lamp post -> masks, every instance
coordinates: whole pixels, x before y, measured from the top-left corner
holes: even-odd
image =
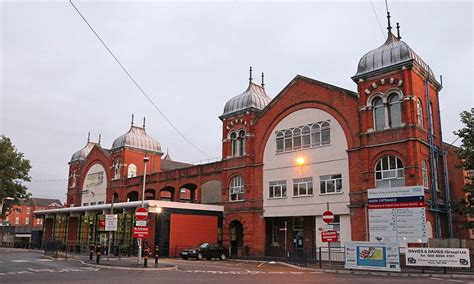
[[[143,209],[144,205],[145,195],[146,179],[147,163],[149,161],[149,157],[145,156],[143,160],[144,164],[143,186],[142,189],[142,201],[141,206]],[[138,241],[138,258],[137,263],[139,266],[140,262],[142,253],[142,238],[139,238]]]

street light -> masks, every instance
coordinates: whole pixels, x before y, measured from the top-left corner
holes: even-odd
[[[305,163],[305,159],[302,157],[298,157],[296,160],[297,165],[299,166],[303,166]]]
[[[143,209],[144,205],[145,195],[146,179],[147,163],[149,161],[149,157],[145,156],[143,160],[144,164],[143,186],[142,189],[142,201],[141,206]],[[137,263],[140,264],[140,262],[142,254],[142,238],[139,238],[138,241],[138,258]]]

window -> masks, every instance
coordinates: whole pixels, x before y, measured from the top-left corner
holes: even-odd
[[[431,102],[429,104],[429,119],[430,125],[428,126],[432,129],[434,129],[433,122],[433,106]]]
[[[36,219],[36,225],[40,225],[40,219]]]
[[[246,134],[244,130],[240,130],[239,133],[239,154],[240,156],[244,156],[246,153],[245,149],[246,147]]]
[[[274,219],[272,219],[272,246],[279,246],[279,240],[278,236],[279,232],[279,228],[278,226],[274,224]]]
[[[92,206],[96,205],[96,202],[91,202],[90,205]]]
[[[83,203],[83,206],[88,206],[90,204],[88,203]]]
[[[269,198],[282,198],[287,196],[287,185],[286,180],[283,180],[279,181],[275,181],[269,182]]]
[[[129,164],[128,169],[128,173],[127,177],[130,178],[136,177],[137,175],[137,168],[135,164]]]
[[[320,122],[304,125],[289,129],[280,130],[275,133],[276,137],[276,152],[278,153],[309,148],[312,147],[317,147],[323,145],[329,145],[331,140],[330,133],[330,121],[324,121]]]
[[[120,174],[121,162],[119,160],[115,160],[113,164],[114,174],[114,179],[118,179],[120,178]]]
[[[99,205],[104,204],[104,201],[99,201],[97,204]]]
[[[75,187],[76,185],[76,178],[77,176],[75,172],[73,171],[71,174],[71,181],[72,179],[71,183],[71,187]]]
[[[438,163],[438,159],[436,156],[433,165],[433,185],[434,189],[436,192],[440,192],[440,190],[438,184],[438,168],[437,170]]]
[[[416,111],[417,117],[417,122],[418,126],[423,127],[423,111],[421,102],[418,98],[416,102],[417,106],[416,104],[417,113]]]
[[[312,177],[309,177],[305,178],[293,179],[293,195],[294,197],[303,196],[308,196],[313,195]]]
[[[16,217],[15,220],[15,224],[18,225],[19,223],[19,217]]]
[[[304,217],[293,217],[293,231],[303,231],[304,229]]]
[[[30,214],[30,212],[31,208],[29,207],[27,207],[26,210],[26,214]]]
[[[234,131],[233,134],[232,132],[230,136],[231,142],[232,152],[232,156],[237,156],[238,148],[237,134]]]
[[[389,123],[390,127],[396,127],[401,126],[401,115],[400,102],[398,94],[394,93],[391,93],[388,99]]]
[[[429,183],[428,174],[427,165],[426,161],[422,161],[422,170],[423,186],[426,189],[430,188],[429,187]]]
[[[25,220],[25,225],[28,225],[29,223],[29,217],[26,217]]]
[[[376,188],[391,187],[404,186],[405,184],[404,169],[403,165],[401,161],[398,157],[394,156],[385,156],[377,162],[375,171],[376,181]]]
[[[237,133],[233,131],[230,135],[232,151],[232,156],[235,157],[241,156],[245,155],[246,151],[245,149],[246,147],[246,134],[245,130],[240,130],[237,135]]]
[[[320,194],[325,194],[338,193],[342,192],[342,178],[341,174],[337,174],[335,175],[330,175],[320,176]]]
[[[229,191],[230,193],[230,201],[239,201],[244,200],[244,185],[241,176],[237,176],[233,177],[230,183]]]
[[[381,130],[385,128],[385,110],[383,102],[381,98],[377,97],[378,98],[374,99],[372,104],[373,106],[373,112],[374,120],[375,130]]]

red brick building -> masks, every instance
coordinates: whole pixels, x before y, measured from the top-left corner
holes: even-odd
[[[323,227],[321,215],[328,208],[336,214],[332,226],[340,235],[340,245],[349,240],[369,240],[367,194],[371,189],[387,187],[422,186],[425,192],[427,238],[452,236],[453,232],[449,205],[451,195],[458,196],[452,191],[459,191],[456,174],[448,175],[454,166],[451,158],[446,159],[441,129],[439,95],[442,87],[427,64],[398,36],[393,35],[389,21],[387,42],[361,57],[356,73],[352,78],[358,88],[356,92],[298,75],[272,99],[266,93],[263,81],[260,85],[253,82],[252,73],[246,91],[228,100],[220,117],[222,124],[222,148],[222,159],[214,163],[195,165],[173,161],[167,154],[164,158],[160,143],[145,132],[145,127],[131,126],[129,131],[115,140],[110,150],[89,141],[85,147],[74,154],[70,162],[70,176],[67,194],[67,206],[84,208],[111,203],[123,203],[142,200],[144,158],[148,156],[145,195],[144,199],[178,202],[224,205],[224,216],[216,236],[236,254],[283,256],[288,251],[310,251],[323,245],[319,232]]]

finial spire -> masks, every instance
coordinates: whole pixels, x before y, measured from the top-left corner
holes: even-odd
[[[390,19],[391,18],[390,13],[388,8],[388,4],[387,0],[385,0],[387,14],[388,26],[387,25],[388,34],[390,35],[392,29]]]
[[[250,66],[249,71],[250,74],[249,79],[249,83],[252,83],[252,78],[253,80],[252,75],[252,66]]]
[[[90,130],[88,133],[87,143],[91,142],[90,141]]]
[[[146,119],[146,117],[144,117],[143,120],[143,129],[145,129]]]
[[[401,39],[400,32],[400,27],[399,22],[396,23],[397,35],[397,39],[400,40]]]
[[[134,124],[134,114],[132,114],[131,119],[131,126],[135,125]]]
[[[101,134],[99,134],[98,139],[98,143],[100,146],[101,142]]]
[[[262,78],[261,85],[263,89],[265,85],[264,80],[264,74],[262,71],[261,78]]]

